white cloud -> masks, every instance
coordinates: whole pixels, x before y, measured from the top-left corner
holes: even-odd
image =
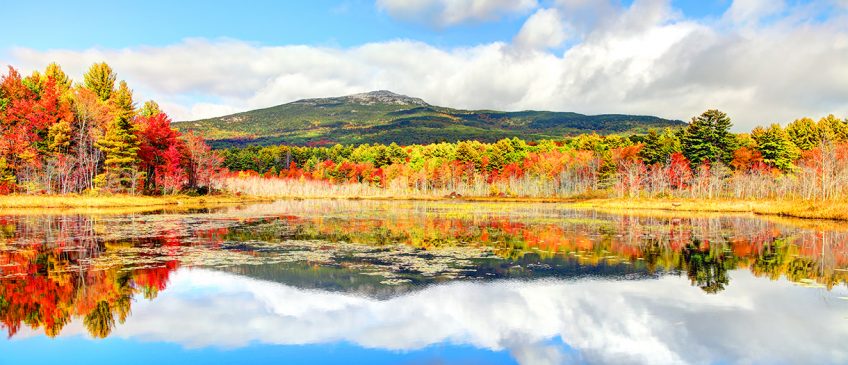
[[[539,6],[536,0],[377,0],[377,7],[394,17],[402,19],[433,24],[440,26],[450,26],[469,21],[479,21],[492,20],[507,14],[525,13]]]
[[[724,16],[726,18],[733,22],[742,24],[759,21],[761,18],[778,13],[784,9],[786,5],[784,0],[734,0]]]
[[[739,130],[747,130],[757,124],[789,121],[802,116],[818,117],[831,113],[848,117],[848,69],[848,11],[835,11],[822,20],[788,8],[767,22],[748,22],[743,26],[717,19],[715,24],[683,18],[666,0],[638,0],[626,9],[606,2],[587,3],[581,0],[559,0],[552,9],[539,10],[530,18],[512,43],[492,43],[446,49],[415,41],[397,40],[343,48],[303,46],[263,46],[235,40],[190,39],[167,47],[135,47],[123,49],[56,50],[44,51],[22,48],[10,50],[6,59],[25,70],[41,68],[55,59],[78,80],[89,63],[107,60],[142,98],[156,98],[179,121],[275,105],[307,97],[335,96],[378,89],[386,89],[418,97],[435,104],[455,107],[512,110],[541,109],[590,113],[638,113],[685,120],[711,107],[729,112]],[[563,52],[544,50],[562,43],[564,29],[569,29],[569,48]],[[556,25],[556,18],[562,19],[562,28]],[[746,14],[764,14],[757,10]]]
[[[567,39],[567,35],[560,11],[554,8],[549,9],[541,9],[528,18],[515,38],[513,42],[519,47],[529,49],[538,49],[551,48],[559,46]]]

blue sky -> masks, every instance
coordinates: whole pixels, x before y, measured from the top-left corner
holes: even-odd
[[[4,19],[4,32],[10,32],[0,40],[0,47],[6,48],[18,46],[44,50],[55,48],[83,49],[93,47],[119,48],[142,45],[161,46],[178,42],[185,38],[232,38],[269,45],[301,44],[349,47],[365,43],[399,39],[413,39],[440,46],[459,46],[510,40],[518,31],[531,12],[523,12],[502,17],[496,21],[479,21],[452,27],[440,27],[394,19],[369,0],[252,1],[222,0],[204,2],[186,1],[150,0],[129,7],[126,2],[112,0],[50,1],[9,1],[4,7],[8,14],[16,14]],[[672,3],[688,17],[719,17],[730,5],[730,0],[679,0]],[[626,5],[633,1],[622,1]]]
[[[608,113],[644,114],[686,120],[711,107],[727,111],[741,132],[758,124],[783,123],[805,116],[817,118],[832,113],[844,118],[848,113],[848,68],[848,0],[437,0],[175,1],[153,0],[135,4],[117,1],[0,1],[6,15],[0,40],[0,65],[10,64],[27,73],[57,61],[77,81],[93,62],[107,61],[133,87],[137,101],[156,99],[175,120],[192,120],[281,104],[303,98],[333,96],[384,89],[422,98],[431,103],[450,107],[508,110],[540,109],[595,114]]]

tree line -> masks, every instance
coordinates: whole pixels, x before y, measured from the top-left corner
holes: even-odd
[[[440,194],[446,192],[479,195],[558,196],[603,193],[625,196],[665,196],[754,198],[793,197],[808,199],[831,199],[845,197],[848,190],[848,121],[831,115],[816,121],[805,117],[789,123],[785,128],[778,124],[755,128],[749,133],[731,133],[731,119],[721,111],[709,110],[693,118],[687,127],[679,129],[650,130],[647,134],[631,136],[587,134],[556,140],[525,141],[515,137],[491,143],[472,141],[402,146],[395,144],[340,145],[320,147],[279,146],[234,148],[213,152],[199,135],[178,132],[153,100],[137,107],[132,91],[105,62],[92,65],[79,82],[73,82],[56,63],[25,77],[12,67],[0,77],[0,193],[49,193],[112,192],[162,194],[183,191],[204,191],[218,182],[237,192],[256,193],[284,195],[296,192],[309,195],[308,186],[321,190],[327,187],[316,182],[396,194]],[[220,166],[237,173],[219,179]]]
[[[125,81],[118,82],[115,73],[107,63],[92,64],[80,82],[73,82],[58,64],[52,63],[43,72],[37,71],[25,77],[12,67],[0,77],[0,193],[78,193],[86,191],[96,192],[161,194],[187,190],[208,190],[221,161],[200,136],[190,133],[183,135],[171,127],[171,120],[154,101],[147,101],[138,109],[133,97],[133,92]]]
[[[309,182],[352,183],[387,189],[403,194],[457,192],[476,195],[560,196],[604,192],[624,197],[663,196],[750,198],[796,197],[807,199],[827,199],[843,197],[848,193],[848,121],[829,115],[817,121],[807,118],[798,119],[783,127],[778,124],[755,128],[749,133],[733,133],[731,119],[721,111],[709,110],[692,119],[687,127],[679,129],[651,130],[646,134],[631,136],[587,134],[560,140],[525,141],[518,138],[503,139],[495,143],[472,141],[403,146],[392,144],[337,145],[320,147],[280,146],[233,148],[220,151],[224,166],[238,174],[231,174],[228,185],[237,191],[273,193],[268,184],[279,184],[278,195],[287,195],[295,185]]]

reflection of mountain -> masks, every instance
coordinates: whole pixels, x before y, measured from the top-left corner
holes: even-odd
[[[462,277],[521,277],[522,272],[531,277],[550,275],[561,277],[619,275],[625,273],[684,273],[693,284],[710,293],[720,292],[730,283],[726,271],[738,268],[748,268],[757,275],[777,279],[784,276],[794,281],[814,280],[829,288],[848,282],[848,272],[840,269],[848,266],[848,232],[803,230],[749,217],[667,218],[616,215],[533,206],[518,206],[514,212],[487,214],[474,204],[443,205],[424,203],[400,208],[395,205],[364,202],[343,203],[283,202],[269,205],[268,210],[275,212],[276,216],[253,220],[228,230],[222,239],[235,242],[269,242],[284,248],[291,240],[345,243],[395,250],[397,246],[414,248],[434,255],[447,250],[486,250],[501,260],[487,261],[480,258],[472,265],[463,269]],[[543,270],[553,262],[564,267]],[[333,263],[346,260],[338,255],[333,258]],[[512,270],[517,263],[519,270]]]
[[[423,289],[428,286],[453,281],[442,276],[432,276],[409,270],[399,275],[402,281],[397,280],[387,281],[383,276],[366,274],[361,271],[353,270],[343,262],[333,265],[314,265],[300,262],[271,264],[227,266],[218,270],[265,281],[274,282],[302,289],[317,289],[335,292],[351,293],[379,299],[385,299]],[[463,272],[463,280],[487,281],[509,279],[566,278],[570,280],[584,279],[621,280],[634,280],[658,277],[633,265],[621,265],[602,263],[595,266],[582,265],[576,259],[565,256],[543,259],[532,253],[515,260],[485,259],[477,259],[472,269]]]

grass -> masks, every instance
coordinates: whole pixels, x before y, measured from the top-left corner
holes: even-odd
[[[0,208],[10,209],[25,208],[102,208],[125,207],[161,207],[184,206],[201,206],[217,204],[237,203],[255,201],[266,201],[270,199],[245,196],[225,195],[192,196],[182,195],[154,196],[117,195],[6,195],[0,197]]]
[[[439,196],[404,196],[400,197],[388,196],[359,196],[342,194],[335,196],[311,196],[306,199],[390,200],[405,201],[443,201],[456,200],[470,202],[556,203],[569,205],[578,208],[588,208],[609,211],[651,211],[754,214],[809,219],[848,220],[848,200],[823,201],[785,200],[745,200],[711,199],[645,198],[610,198],[588,197],[567,198],[509,197],[464,197],[455,199]],[[99,208],[150,208],[199,207],[224,204],[266,201],[280,199],[302,199],[307,198],[297,196],[259,197],[240,195],[187,196],[183,195],[162,196],[106,195],[0,195],[0,210],[7,211],[34,208],[68,209]]]
[[[748,213],[810,219],[848,220],[848,201],[823,201],[787,200],[739,200],[717,199],[699,199],[645,198],[628,199],[624,198],[610,198],[606,199],[591,199],[574,202],[574,206],[583,207],[598,208],[608,210],[651,210],[674,211],[727,213]]]
[[[385,201],[448,201],[453,200],[467,202],[488,203],[549,203],[564,204],[577,208],[593,209],[611,212],[639,212],[655,215],[661,212],[676,212],[725,214],[751,214],[808,219],[848,221],[848,201],[765,200],[699,199],[661,198],[642,198],[560,197],[463,197],[454,199],[444,196],[423,195],[419,196],[364,196],[340,195],[338,196],[311,196],[307,197],[291,196],[279,196],[275,199],[331,199]]]

